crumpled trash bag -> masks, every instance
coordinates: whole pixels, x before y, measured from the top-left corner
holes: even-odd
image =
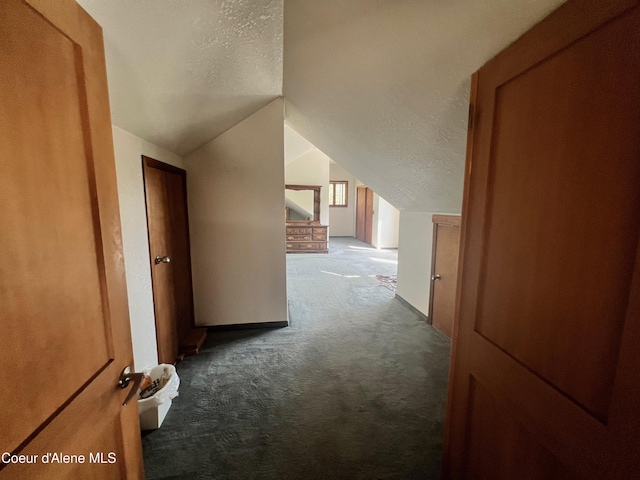
[[[150,376],[150,386],[138,391],[138,405],[139,413],[142,413],[178,396],[178,389],[181,382],[174,366],[169,364],[161,364],[148,370],[144,370],[145,376]]]

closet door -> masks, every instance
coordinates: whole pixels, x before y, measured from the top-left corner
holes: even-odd
[[[455,298],[458,273],[458,265],[460,230],[460,216],[433,215],[433,226],[434,230],[432,262],[429,318],[432,325],[451,339],[455,308]]]
[[[358,187],[357,190],[356,217],[356,238],[361,241],[368,244],[372,245],[373,219],[373,191],[366,187]]]
[[[192,284],[186,187],[186,171],[147,157],[143,157],[143,165],[149,239],[150,265],[151,270],[159,363],[174,363],[181,350],[181,346],[192,343],[193,339],[187,340],[194,326]],[[204,334],[204,330],[200,329],[199,337]]]

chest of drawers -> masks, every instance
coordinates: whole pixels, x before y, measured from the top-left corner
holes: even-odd
[[[287,224],[286,229],[286,249],[287,253],[328,253],[328,249],[327,226],[321,225],[306,225],[300,226]]]

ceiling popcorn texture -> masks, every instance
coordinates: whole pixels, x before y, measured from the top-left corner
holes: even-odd
[[[284,92],[287,122],[298,132],[397,208],[418,211],[460,213],[464,172],[470,77],[472,73],[560,4],[563,0],[322,0],[285,0],[284,26]]]
[[[112,115],[112,121],[116,126],[180,155],[185,156],[238,123],[282,94],[283,32],[283,0],[78,0],[79,4],[103,27]]]
[[[184,157],[284,93],[289,138],[298,133],[398,208],[417,211],[457,213],[461,206],[468,109],[470,75],[539,20],[561,4],[560,0],[77,0],[103,27],[113,124]],[[308,148],[298,137],[297,148]]]

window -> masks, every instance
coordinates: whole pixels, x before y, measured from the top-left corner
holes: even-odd
[[[330,181],[329,188],[329,206],[336,207],[347,207],[347,203],[348,181]]]

